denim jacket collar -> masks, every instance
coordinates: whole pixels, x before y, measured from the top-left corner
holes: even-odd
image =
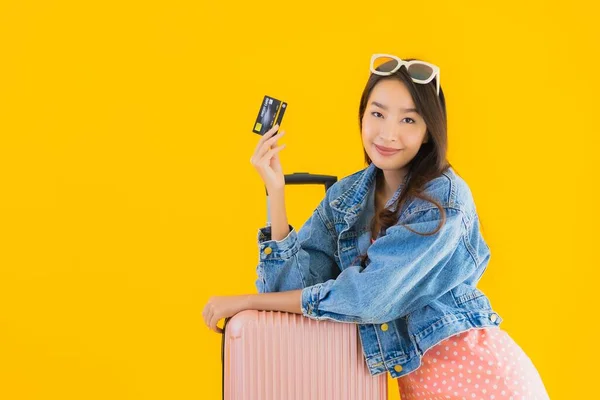
[[[330,202],[330,207],[345,215],[345,219],[350,223],[363,209],[367,205],[368,195],[371,189],[375,190],[375,184],[377,173],[380,170],[372,163],[362,171],[362,176],[358,179],[345,191],[339,196]],[[405,177],[403,182],[386,204],[386,209],[397,200],[410,177],[410,172]]]

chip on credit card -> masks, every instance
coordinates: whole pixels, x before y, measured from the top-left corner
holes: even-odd
[[[255,124],[253,128],[253,132],[258,134],[263,135],[278,123],[280,127],[282,119],[287,107],[287,103],[269,96],[265,95],[258,114]]]

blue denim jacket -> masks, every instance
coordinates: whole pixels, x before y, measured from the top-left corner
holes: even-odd
[[[272,240],[269,225],[258,230],[259,257],[256,285],[259,292],[277,292],[302,289],[302,314],[309,318],[357,324],[367,366],[372,376],[387,372],[394,378],[406,375],[420,366],[423,353],[449,336],[474,328],[499,325],[503,319],[492,309],[488,297],[476,287],[490,260],[490,250],[479,229],[479,220],[469,186],[451,168],[425,185],[425,193],[434,198],[445,210],[446,220],[442,229],[433,235],[425,236],[414,233],[400,225],[391,226],[371,244],[370,221],[374,214],[374,202],[376,167],[372,163],[364,169],[342,179],[332,185],[311,216],[297,233],[291,225],[289,235],[280,241]],[[416,198],[404,206],[398,221],[419,232],[426,233],[436,229],[442,214],[433,203]],[[357,256],[366,252],[369,258],[365,268],[361,267]],[[388,202],[387,207],[397,200],[406,180]]]

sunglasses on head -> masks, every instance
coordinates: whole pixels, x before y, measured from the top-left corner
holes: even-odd
[[[406,69],[413,82],[421,84],[427,84],[436,78],[437,93],[439,96],[440,86],[440,71],[439,67],[433,64],[417,60],[405,61],[396,56],[387,54],[375,54],[371,56],[370,69],[373,74],[384,76],[389,76],[396,72],[400,67],[405,66]]]

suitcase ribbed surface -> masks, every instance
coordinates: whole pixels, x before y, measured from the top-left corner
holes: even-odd
[[[236,315],[227,322],[224,340],[224,399],[230,400],[387,400],[387,373],[372,377],[366,367],[356,325],[325,320],[317,321],[298,314],[247,310]]]

